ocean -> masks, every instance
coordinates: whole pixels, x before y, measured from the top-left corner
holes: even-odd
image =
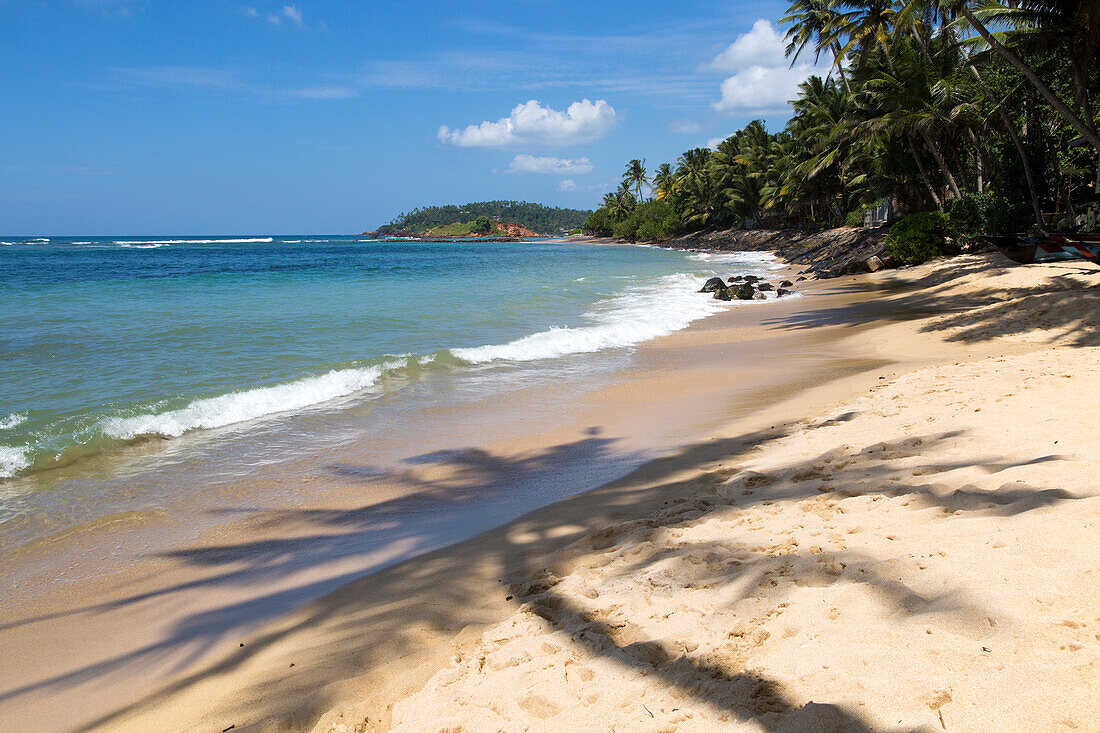
[[[169,456],[178,461],[223,439],[244,439],[257,451],[254,462],[277,463],[283,453],[299,455],[301,442],[370,429],[372,412],[383,398],[390,411],[411,403],[442,405],[459,398],[458,383],[492,392],[519,383],[576,379],[629,356],[633,347],[731,306],[695,292],[708,276],[751,272],[766,275],[780,266],[769,254],[751,253],[715,255],[624,245],[596,245],[565,240],[536,240],[518,243],[385,241],[339,236],[153,236],[149,237],[0,238],[0,522],[97,493],[98,488]],[[323,416],[324,428],[302,429],[302,415]],[[51,493],[58,476],[70,489]]]

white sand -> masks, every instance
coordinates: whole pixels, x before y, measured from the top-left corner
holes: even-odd
[[[532,558],[528,571],[509,587],[518,609],[471,642],[456,644],[451,664],[392,710],[394,731],[715,731],[935,730],[1010,731],[1100,730],[1100,349],[1096,344],[1099,278],[1076,266],[990,268],[986,258],[963,258],[887,277],[942,281],[922,297],[986,304],[955,314],[885,326],[868,339],[880,353],[896,343],[899,353],[941,338],[979,350],[972,359],[884,379],[864,396],[815,419],[787,426],[752,451],[704,466],[668,506],[647,518],[609,525],[550,558]]]
[[[706,433],[684,434],[682,448],[594,491],[561,501],[484,535],[362,578],[217,651],[217,657],[142,686],[142,693],[85,683],[66,698],[52,687],[24,694],[19,721],[48,714],[77,721],[98,717],[97,730],[118,731],[411,731],[1100,731],[1100,315],[1100,269],[1081,263],[1021,267],[991,254],[810,285],[819,293],[758,308],[735,309],[640,349],[630,378],[593,394],[561,432],[480,447],[503,465],[539,464],[613,417],[628,422],[685,412],[705,415]],[[42,653],[39,639],[52,639],[51,653],[87,668],[89,651],[71,640],[107,627],[139,626],[143,617],[124,608],[72,623],[66,615],[8,635],[13,666]],[[170,566],[123,589],[128,596],[194,577],[193,568]],[[249,528],[249,540],[307,536],[316,528],[276,522]],[[103,655],[118,644],[104,631]]]

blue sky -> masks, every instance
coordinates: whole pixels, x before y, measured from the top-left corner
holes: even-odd
[[[519,199],[590,209],[618,179],[628,158],[644,157],[650,169],[761,116],[778,129],[789,116],[786,100],[811,67],[788,69],[773,27],[786,2],[659,2],[605,3],[575,0],[480,2],[389,0],[340,3],[309,0],[0,0],[0,77],[4,100],[0,141],[0,232],[15,235],[341,233],[371,228],[414,206],[491,199]]]

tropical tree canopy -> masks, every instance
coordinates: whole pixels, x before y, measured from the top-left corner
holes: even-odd
[[[862,222],[862,211],[888,201],[894,211],[913,213],[929,210],[998,212],[989,227],[1010,230],[1075,227],[1100,197],[1100,123],[1094,98],[1100,89],[1100,2],[1096,0],[1028,0],[1006,4],[992,0],[794,0],[782,20],[791,64],[806,53],[833,62],[829,75],[809,77],[791,103],[792,115],[783,130],[770,130],[756,120],[711,148],[689,148],[677,160],[659,164],[648,179],[643,158],[628,162],[621,186],[587,222],[606,234],[619,230],[657,232],[656,238],[702,229],[773,226],[812,229]],[[646,184],[660,210],[642,200]]]

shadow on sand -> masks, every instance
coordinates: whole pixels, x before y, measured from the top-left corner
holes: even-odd
[[[754,720],[770,731],[790,715],[811,715],[836,730],[872,731],[857,712],[828,702],[797,706],[774,680],[694,658],[677,640],[624,639],[621,623],[612,624],[554,590],[554,579],[573,557],[613,543],[630,532],[634,540],[733,506],[796,501],[828,495],[798,477],[816,476],[828,465],[829,492],[838,496],[910,494],[919,508],[940,507],[946,512],[1012,515],[1074,498],[1061,490],[1021,486],[994,492],[949,489],[935,483],[899,484],[889,461],[851,461],[854,453],[811,456],[767,477],[747,476],[735,496],[718,493],[729,473],[713,471],[717,461],[733,467],[751,451],[789,433],[785,428],[696,444],[647,465],[583,498],[568,499],[553,512],[535,512],[477,546],[476,565],[510,589],[508,608],[525,604],[589,652],[655,675],[705,703],[726,709],[739,720]],[[323,630],[323,644],[308,651],[309,660],[326,666],[327,680],[356,678],[373,666],[389,664],[416,649],[426,628],[441,636],[453,636],[466,627],[499,620],[502,608],[486,609],[480,585],[462,581],[473,569],[469,552],[461,545],[355,581],[348,587],[309,604],[289,622],[258,636],[226,659],[185,676],[159,691],[87,726],[108,725],[182,694],[209,677],[237,670],[268,649],[305,632]],[[777,554],[757,548],[722,546],[706,548],[711,556],[726,554],[727,582],[742,584],[745,596],[774,591],[775,576],[818,583],[861,582],[902,614],[950,614],[973,609],[973,602],[957,591],[934,597],[923,596],[891,574],[876,559],[846,552],[825,555],[793,550]],[[378,521],[400,512],[397,506],[384,505],[347,511],[291,511],[268,521],[314,525],[315,533],[290,539],[174,552],[179,561],[225,571],[204,582],[231,584],[240,573],[277,574],[346,551],[348,533],[371,533]],[[278,720],[284,725],[307,728],[337,701],[337,686],[319,687],[316,677],[295,675],[274,669],[253,688],[240,691],[248,707],[209,710],[209,718],[242,729],[252,722]],[[400,502],[406,510],[436,492],[461,498],[500,477],[532,470],[481,450],[421,456],[416,460],[451,466],[454,479],[425,483],[420,494]],[[164,645],[222,632],[238,618],[252,613],[247,606],[231,604],[186,621]],[[893,455],[915,456],[958,434],[926,435],[894,449]],[[541,470],[551,470],[555,461],[568,460],[581,446],[567,443],[534,460]],[[40,683],[48,688],[105,672],[100,665]],[[1020,465],[992,455],[978,464],[992,474]],[[974,463],[929,462],[922,467],[930,476]],[[635,560],[632,571],[667,557],[667,549]],[[281,605],[284,599],[262,597],[248,603]],[[843,563],[843,575],[822,570],[831,563]],[[104,664],[123,666],[134,660],[121,657]],[[811,429],[852,419],[850,413]],[[1061,459],[1057,456],[1043,456],[1026,463]],[[677,553],[702,549],[684,546]]]
[[[1,694],[0,704],[20,695],[85,683],[181,645],[191,645],[196,652],[179,664],[180,672],[201,653],[221,644],[246,622],[274,619],[309,600],[305,606],[214,663],[188,673],[153,694],[86,725],[82,730],[113,724],[191,693],[210,678],[244,668],[272,649],[308,635],[313,639],[298,669],[322,664],[324,672],[300,676],[275,667],[235,694],[234,706],[210,699],[206,719],[240,730],[267,721],[307,729],[349,690],[338,681],[358,679],[421,648],[426,638],[450,638],[467,627],[493,623],[526,603],[554,627],[568,631],[575,645],[626,666],[644,669],[699,700],[773,730],[779,720],[802,711],[774,680],[697,659],[672,640],[626,640],[620,629],[538,579],[562,573],[573,555],[591,552],[596,542],[611,543],[626,532],[641,533],[696,520],[732,505],[742,508],[761,502],[792,502],[825,495],[810,482],[762,480],[735,497],[724,497],[716,491],[730,473],[714,471],[719,461],[729,468],[796,427],[779,428],[690,445],[583,496],[525,516],[502,530],[363,577],[361,569],[188,616],[157,644]],[[304,568],[360,558],[388,544],[447,540],[449,522],[464,512],[486,514],[485,506],[507,501],[511,486],[543,476],[569,482],[572,469],[627,462],[594,427],[588,437],[518,460],[474,448],[422,455],[410,460],[410,472],[400,478],[416,487],[409,496],[346,510],[285,511],[266,515],[264,530],[278,538],[172,552],[172,560],[204,570],[200,580],[72,612],[73,616],[95,614],[200,586],[232,588],[238,583],[280,578]],[[784,467],[782,476],[812,475],[829,463],[829,491],[842,496],[911,494],[918,507],[939,507],[948,512],[1011,516],[1074,498],[1058,489],[1020,486],[993,492],[952,489],[934,482],[899,484],[888,461],[844,464],[845,455],[813,456]],[[745,593],[760,592],[776,574],[824,583],[859,582],[904,614],[952,614],[973,604],[959,593],[927,598],[867,559],[850,553],[825,558],[796,550],[778,555],[727,546],[710,550],[728,553],[728,582],[744,581]],[[784,318],[774,324],[793,329],[911,319],[947,313],[947,323],[974,329],[994,320],[1002,332],[1019,333],[1030,327],[1025,319],[1013,321],[1011,298],[1057,298],[1064,288],[1052,286],[1049,292],[980,291],[945,307],[942,297],[923,289],[959,275],[958,270],[903,287],[882,287],[889,302],[872,301]],[[816,720],[832,720],[831,730],[873,731],[856,711],[827,702],[811,703]],[[346,479],[370,484],[378,475],[372,466],[338,465],[329,469]],[[1095,345],[1100,337],[1095,323],[1063,323],[1079,332],[1078,345]],[[990,455],[980,463],[990,474],[1023,464]],[[491,601],[483,596],[488,581],[515,588],[506,603],[504,589]],[[924,447],[909,450],[912,458],[953,435],[920,435]],[[967,464],[927,462],[924,473],[932,476]],[[848,568],[840,575],[821,570],[832,560]],[[659,552],[636,561],[635,568],[660,561],[663,556]],[[413,467],[442,469],[426,480]],[[293,536],[277,537],[281,525],[295,528]],[[1060,460],[1059,456],[1038,456],[1027,463]],[[1004,309],[979,310],[1004,300]],[[851,413],[810,429],[852,418]],[[486,529],[499,524],[488,513]],[[617,465],[601,466],[613,474]]]

